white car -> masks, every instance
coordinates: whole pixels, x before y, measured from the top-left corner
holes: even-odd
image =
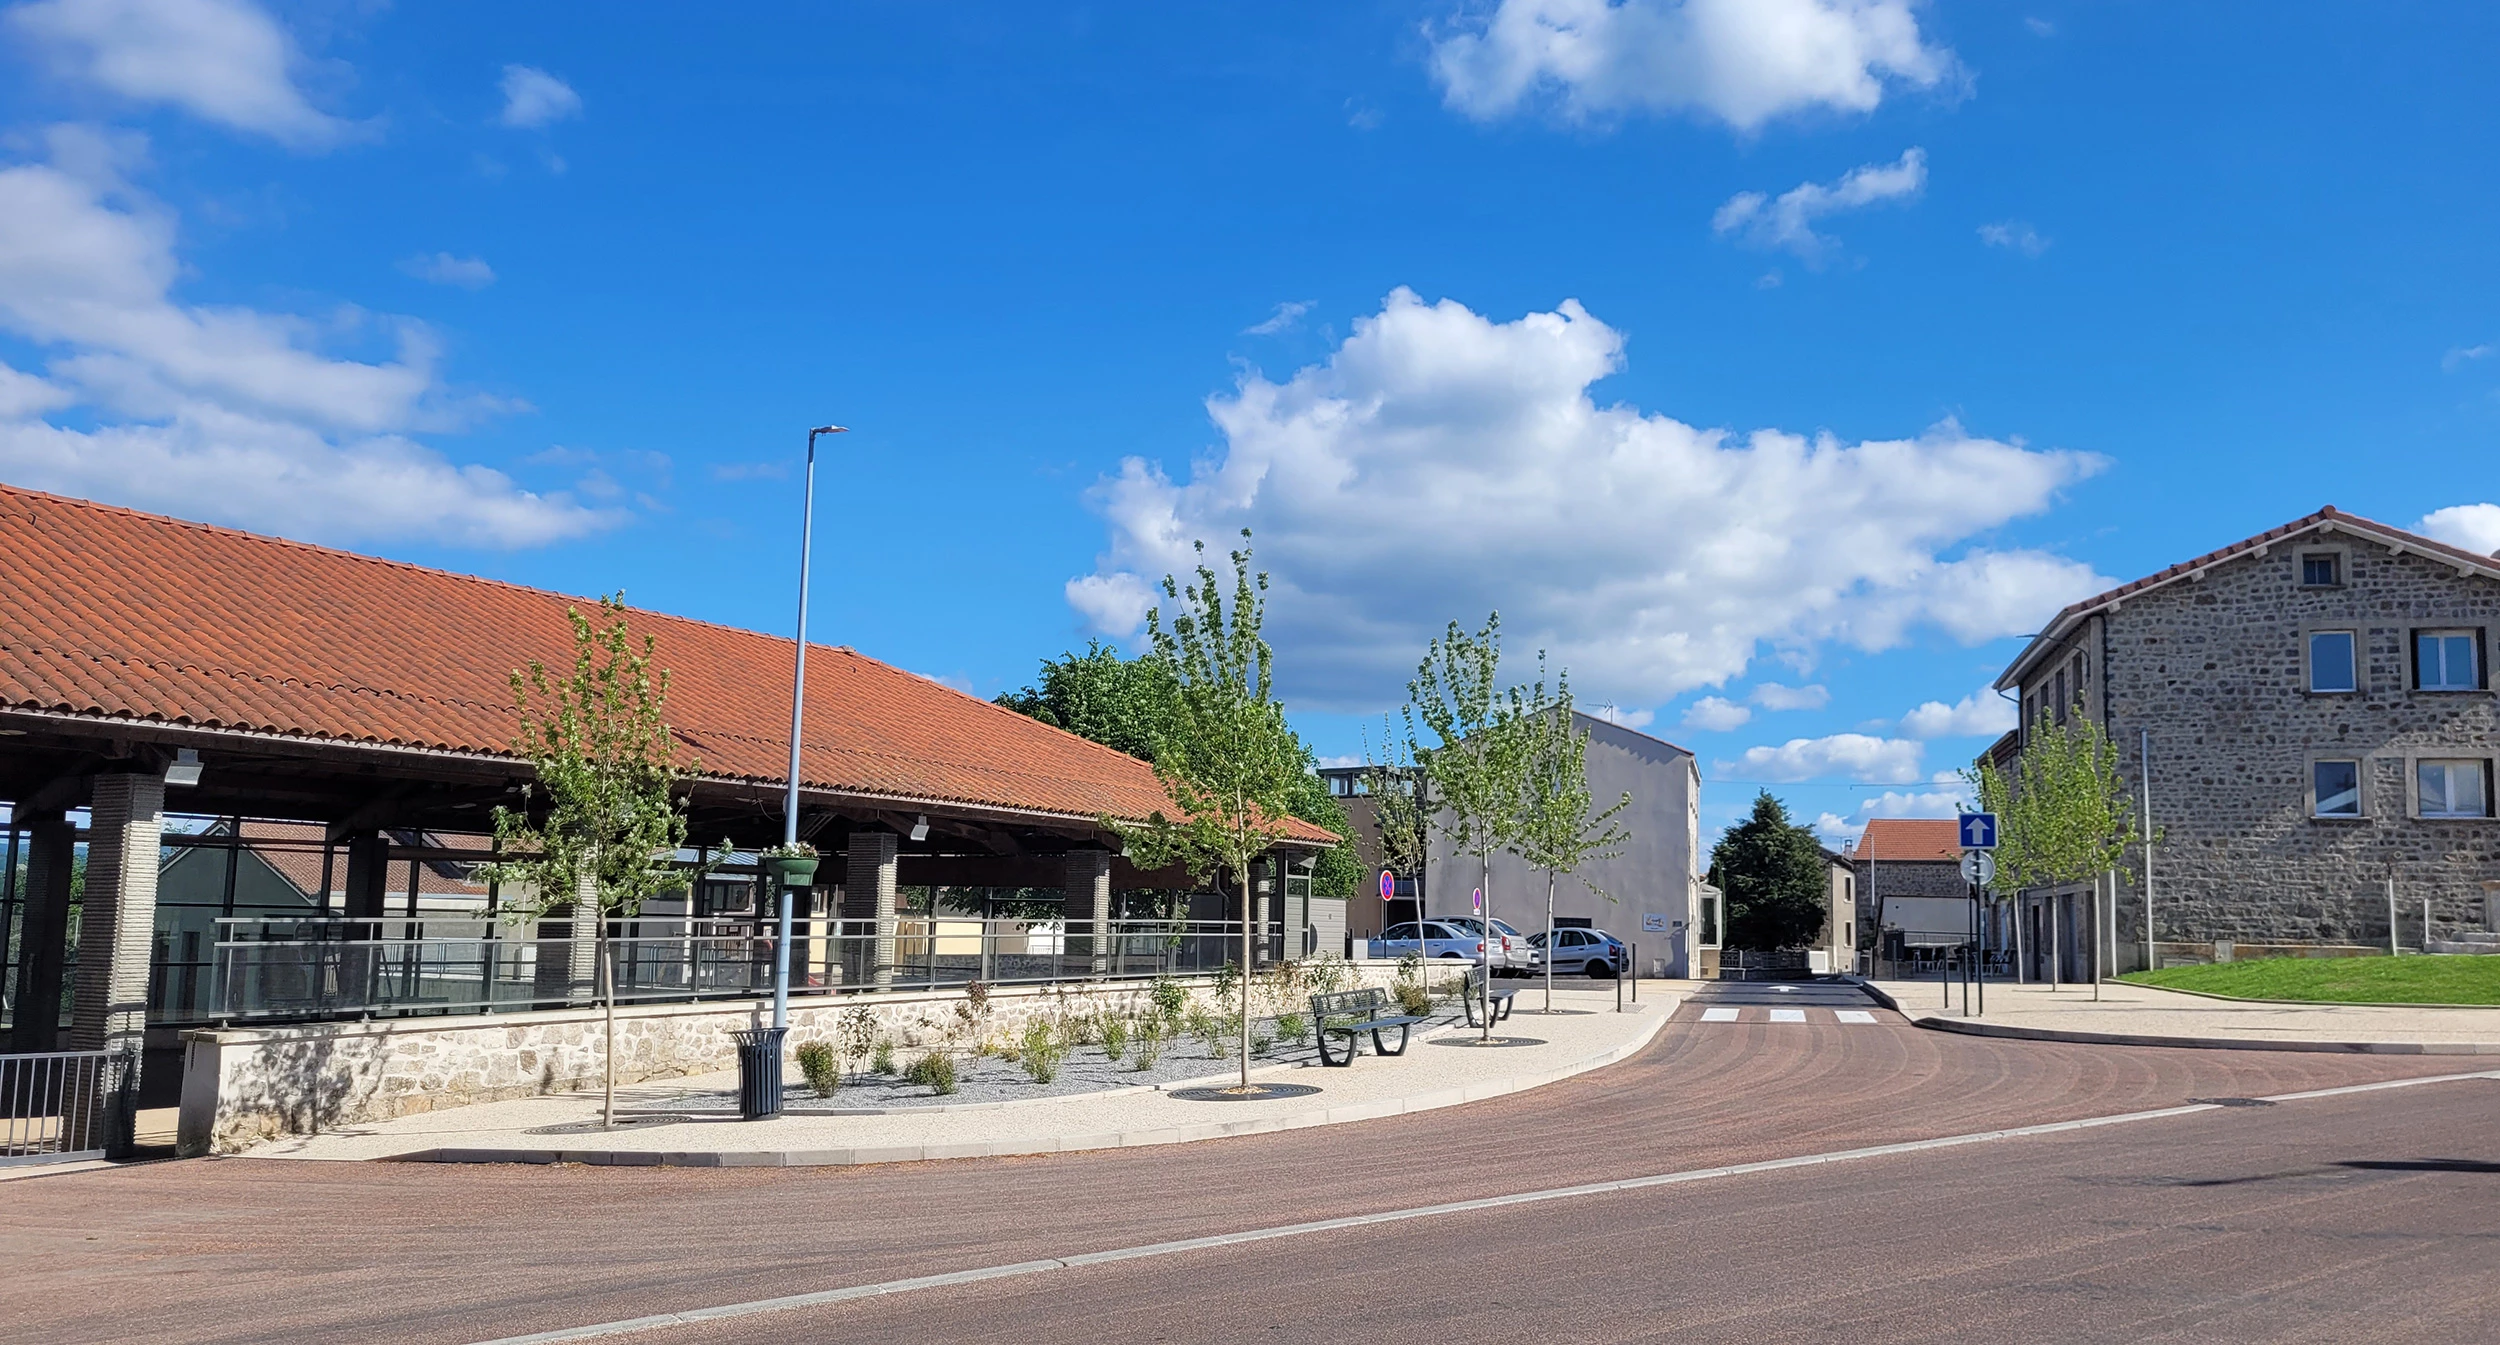
[[[1416,924],[1409,922],[1390,927],[1383,936],[1368,940],[1368,957],[1379,960],[1395,959],[1419,953],[1425,958],[1477,960],[1483,952],[1481,940],[1474,932],[1454,927],[1448,922],[1434,919],[1424,922],[1422,941],[1419,948]]]
[[[1492,937],[1496,944],[1490,963],[1496,974],[1523,974],[1542,966],[1542,955],[1525,934],[1498,918],[1491,921]],[[1438,921],[1477,937],[1485,937],[1485,922],[1477,917],[1434,917]]]

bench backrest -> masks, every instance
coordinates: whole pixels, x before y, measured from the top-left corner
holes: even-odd
[[[1466,992],[1472,996],[1480,997],[1485,994],[1489,978],[1489,969],[1480,964],[1470,968],[1466,974],[1467,979]]]
[[[1328,1019],[1338,1017],[1357,1017],[1368,1018],[1377,1016],[1387,1003],[1386,993],[1377,987],[1349,991],[1314,995],[1310,997],[1310,1007],[1315,1024],[1324,1024]]]

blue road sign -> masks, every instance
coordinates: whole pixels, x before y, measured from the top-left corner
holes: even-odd
[[[1997,847],[1997,817],[1994,813],[1978,812],[1958,814],[1960,845],[1964,850],[1991,850]]]

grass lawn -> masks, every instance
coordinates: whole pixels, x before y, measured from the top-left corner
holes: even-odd
[[[2500,956],[2458,955],[2396,957],[2274,958],[2130,973],[2118,979],[2159,987],[2249,998],[2354,1003],[2500,1004]]]

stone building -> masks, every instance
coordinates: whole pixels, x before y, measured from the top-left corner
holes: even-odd
[[[1699,774],[1694,754],[1667,741],[1575,711],[1575,725],[1589,736],[1587,779],[1596,808],[1607,808],[1628,792],[1633,801],[1616,820],[1630,837],[1619,856],[1591,864],[1580,880],[1566,875],[1555,887],[1556,926],[1598,927],[1636,945],[1644,974],[1678,977],[1699,974],[1715,951],[1716,937],[1702,938],[1701,885],[1697,871]],[[1410,919],[1418,901],[1432,915],[1466,915],[1484,875],[1475,857],[1454,855],[1446,839],[1435,835],[1421,882],[1398,874],[1394,901],[1360,895],[1347,906],[1346,932],[1354,939],[1368,938],[1390,921]],[[1534,933],[1544,926],[1546,878],[1509,854],[1494,856],[1491,873],[1494,915],[1520,930]],[[1321,770],[1347,809],[1358,851],[1376,879],[1378,871],[1378,820],[1362,790],[1363,767]]]
[[[1873,973],[1873,959],[1899,960],[1913,948],[1955,946],[1969,940],[1969,887],[1960,872],[1959,828],[1953,819],[1872,819],[1844,856],[1856,876],[1857,924],[1868,933],[1860,961]]]
[[[2024,725],[1991,750],[2010,767],[2033,725],[2083,714],[2106,728],[2135,797],[2148,799],[2155,829],[2148,931],[2143,849],[2129,856],[2115,883],[2021,893],[2017,931],[2028,973],[2088,977],[2096,954],[2106,970],[2239,956],[2381,952],[2488,928],[2500,875],[2500,825],[2493,818],[2494,702],[2488,663],[2500,617],[2500,561],[2330,508],[2065,608],[2004,672],[1996,687],[2020,695]]]

